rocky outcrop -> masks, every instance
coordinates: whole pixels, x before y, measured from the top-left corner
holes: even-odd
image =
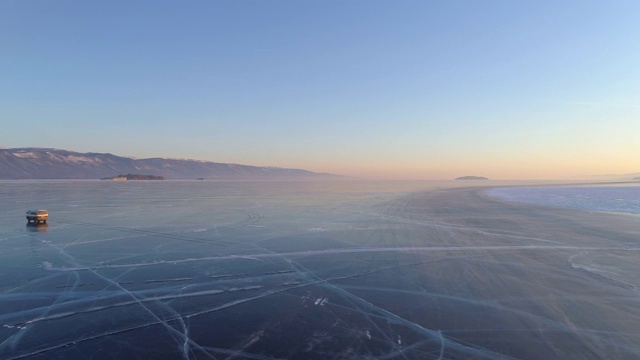
[[[162,176],[148,175],[130,174],[126,174],[128,175],[118,175],[114,177],[106,178],[101,179],[104,180],[113,180],[117,181],[130,180],[164,180],[166,179]]]
[[[462,176],[464,177],[459,177],[454,180],[489,180],[489,179],[485,177],[475,176]]]

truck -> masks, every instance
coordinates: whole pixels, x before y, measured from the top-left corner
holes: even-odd
[[[34,222],[32,223],[39,224],[40,222],[45,223],[46,223],[48,219],[48,212],[49,211],[40,209],[41,210],[27,210],[26,213],[26,218],[28,222],[29,223]]]

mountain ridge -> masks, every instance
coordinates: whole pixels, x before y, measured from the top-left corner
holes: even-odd
[[[193,179],[197,178],[220,179],[298,179],[339,178],[339,175],[312,172],[307,170],[275,167],[265,167],[228,163],[221,163],[201,160],[185,159],[148,158],[140,159],[115,155],[108,153],[87,152],[83,153],[68,150],[51,148],[24,147],[22,148],[0,148],[0,179],[97,179],[131,173],[160,176],[170,179]]]

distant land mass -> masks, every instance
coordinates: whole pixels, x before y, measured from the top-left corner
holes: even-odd
[[[102,180],[117,180],[115,181],[124,180],[164,180],[166,179],[162,176],[148,175],[132,174],[129,174],[125,175],[118,175],[114,177],[110,177],[100,179]]]
[[[456,180],[489,180],[488,178],[479,176],[464,176],[460,177],[454,179]]]
[[[113,178],[115,174],[143,174],[163,177],[167,179],[193,179],[197,178],[216,179],[308,179],[341,178],[337,175],[310,172],[306,170],[271,167],[263,167],[203,161],[159,158],[137,159],[118,156],[107,153],[80,153],[66,150],[46,148],[11,148],[9,149],[0,149],[0,179],[92,179]]]

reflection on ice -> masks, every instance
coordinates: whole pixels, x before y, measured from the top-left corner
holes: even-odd
[[[48,224],[46,223],[36,223],[30,222],[26,224],[26,226],[27,230],[31,232],[46,232],[48,229]]]
[[[196,359],[397,359],[567,359],[632,358],[640,351],[639,268],[637,264],[639,223],[634,218],[552,210],[503,203],[483,196],[480,191],[460,189],[429,191],[395,187],[372,190],[346,184],[171,182],[164,184],[120,184],[117,190],[105,182],[51,183],[51,202],[40,192],[38,200],[57,216],[44,233],[12,223],[10,203],[30,200],[29,182],[13,183],[3,194],[0,241],[0,359],[171,358]],[[61,203],[60,194],[66,194],[71,206]],[[211,214],[207,220],[196,216],[203,213]],[[144,210],[153,205],[153,215]]]

